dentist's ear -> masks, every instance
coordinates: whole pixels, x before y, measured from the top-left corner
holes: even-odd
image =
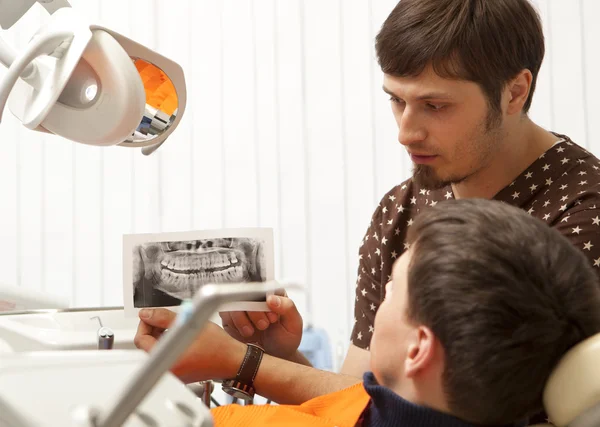
[[[507,114],[516,114],[521,112],[528,98],[530,92],[533,79],[532,73],[526,69],[522,71],[509,83],[507,88],[509,93],[507,109]]]
[[[413,336],[408,345],[407,357],[405,361],[405,375],[410,378],[415,376],[421,371],[429,366],[433,362],[435,355],[437,338],[429,328],[422,326],[413,331]]]

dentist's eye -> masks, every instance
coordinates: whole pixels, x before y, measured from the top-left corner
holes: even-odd
[[[427,106],[430,110],[434,111],[438,111],[442,110],[445,106],[440,104],[436,104],[428,103]]]
[[[390,96],[389,100],[393,103],[400,104],[404,104],[404,101],[403,101],[396,97],[392,96]]]

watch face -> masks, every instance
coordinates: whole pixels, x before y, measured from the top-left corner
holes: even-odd
[[[248,400],[252,399],[252,397],[249,393],[242,390],[236,387],[227,385],[223,385],[222,390],[228,394],[236,398],[244,400]]]

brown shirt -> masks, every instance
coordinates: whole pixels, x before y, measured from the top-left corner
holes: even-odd
[[[600,277],[600,160],[565,136],[557,135],[563,139],[541,156],[511,184],[500,191],[494,198],[521,208],[558,230],[586,255]],[[390,279],[393,262],[410,246],[406,241],[407,228],[411,226],[417,214],[430,207],[454,197],[451,186],[436,191],[419,188],[410,178],[387,193],[376,208],[359,250],[359,263],[355,302],[355,321],[352,337],[353,344],[368,351],[374,328],[374,317],[385,294],[385,285]]]

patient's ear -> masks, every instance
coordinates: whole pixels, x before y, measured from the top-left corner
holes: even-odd
[[[405,362],[405,373],[406,377],[410,378],[431,367],[435,359],[436,343],[437,339],[433,333],[428,327],[420,326],[414,331],[407,350],[407,356]]]

